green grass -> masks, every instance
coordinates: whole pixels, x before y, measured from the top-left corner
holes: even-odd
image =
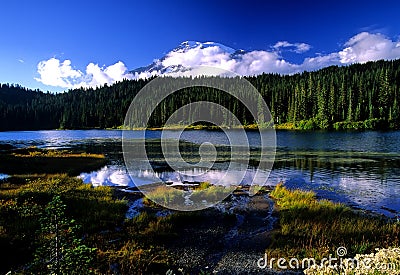
[[[202,211],[179,213],[173,213],[165,217],[158,217],[153,214],[161,208],[145,198],[146,210],[133,219],[125,221],[126,201],[117,199],[112,188],[108,187],[93,188],[90,184],[85,184],[79,179],[71,177],[67,174],[47,175],[46,170],[34,165],[30,171],[23,171],[16,175],[3,181],[0,185],[0,273],[5,273],[12,269],[18,268],[29,262],[35,249],[35,240],[40,217],[46,204],[57,194],[67,206],[65,214],[82,226],[80,234],[84,237],[84,243],[91,247],[97,248],[96,271],[101,274],[113,274],[109,266],[117,265],[121,274],[135,274],[165,271],[174,264],[168,255],[168,243],[176,242],[185,227],[198,228],[218,218],[217,214],[204,215]],[[370,253],[375,247],[384,248],[399,245],[400,224],[374,216],[359,213],[342,204],[336,204],[326,200],[318,200],[314,193],[287,189],[279,184],[270,195],[276,200],[279,218],[279,226],[271,235],[272,240],[266,252],[271,257],[314,257],[318,259],[334,253],[337,247],[345,245],[350,256],[359,253]],[[0,156],[7,155],[19,159],[19,165],[25,160],[46,159],[65,159],[71,162],[74,158],[106,160],[101,155],[77,154],[64,151],[30,149],[5,153]],[[206,182],[193,189],[193,200],[217,199],[231,191],[221,186],[213,186]],[[169,203],[183,203],[182,191],[166,186],[154,188],[152,198]],[[235,216],[228,216],[220,221],[227,224],[227,229],[235,223]],[[8,160],[0,165],[6,166]],[[14,165],[18,162],[8,162]],[[18,166],[12,169],[18,170]]]
[[[200,182],[199,185],[194,189],[197,190],[204,190],[211,187],[212,185],[211,183],[207,182]]]
[[[127,201],[117,198],[114,188],[101,186],[95,188],[88,184],[84,184],[79,178],[69,176],[80,172],[84,169],[93,169],[106,161],[103,155],[95,155],[53,150],[43,150],[35,148],[17,149],[10,148],[9,152],[4,150],[0,156],[1,162],[0,167],[7,167],[7,172],[13,176],[2,181],[0,185],[0,273],[4,274],[11,270],[16,270],[24,275],[24,267],[32,261],[33,253],[38,247],[37,237],[40,226],[39,222],[46,206],[55,196],[59,196],[66,206],[66,215],[68,219],[73,219],[80,227],[78,234],[83,237],[82,242],[89,247],[96,248],[95,274],[114,274],[110,266],[117,265],[121,274],[141,274],[158,270],[164,270],[169,262],[168,256],[163,248],[156,244],[165,237],[170,238],[175,236],[172,227],[173,223],[169,217],[160,217],[140,215],[138,219],[130,221],[125,221],[125,215],[127,208]],[[52,174],[62,170],[65,174]]]
[[[149,190],[150,191],[145,192],[146,196],[143,201],[145,205],[153,206],[157,204],[162,205],[168,205],[172,206],[177,205],[181,205],[184,201],[183,195],[183,191],[176,189],[173,187],[163,185],[159,185],[161,186],[154,187]]]
[[[18,179],[21,181],[7,182],[0,184],[0,247],[2,248],[0,254],[0,272],[7,272],[10,268],[20,266],[29,262],[35,249],[35,240],[37,236],[37,232],[40,226],[39,221],[46,205],[55,195],[59,195],[67,206],[66,211],[66,215],[75,220],[81,226],[81,230],[80,234],[94,234],[101,231],[114,229],[123,222],[127,208],[126,201],[115,198],[112,187],[104,187],[94,188],[88,184],[84,184],[80,179],[68,177],[67,175],[52,175],[54,176],[37,177],[33,179]]]
[[[369,215],[357,212],[342,204],[333,202],[326,200],[318,200],[313,192],[308,192],[297,190],[288,190],[280,183],[270,194],[276,201],[279,217],[279,228],[272,233],[272,241],[266,252],[271,257],[300,257],[298,258],[312,257],[319,259],[326,257],[330,254],[334,255],[337,248],[341,246],[347,247],[348,255],[354,255],[358,253],[368,253],[377,248],[398,247],[400,236],[400,224],[377,216]]]
[[[106,162],[104,155],[99,154],[77,153],[70,152],[63,150],[53,150],[41,149],[34,147],[27,148],[9,150],[0,153],[0,172],[11,175],[47,174],[59,174],[66,173],[73,176],[82,172],[86,172],[96,170],[104,166]]]
[[[148,206],[160,206],[158,205],[179,209],[183,209],[182,206],[186,210],[204,208],[205,203],[210,204],[214,204],[224,199],[235,190],[235,187],[216,186],[211,184],[207,182],[201,182],[198,186],[194,186],[191,194],[189,199],[194,203],[191,205],[184,205],[184,193],[183,191],[170,186],[161,185],[156,187],[152,186],[148,191],[142,189],[146,195],[143,200],[144,204]]]
[[[274,125],[274,128],[278,130],[304,130],[308,131],[317,130],[335,130],[339,131],[354,130],[381,130],[390,129],[396,126],[393,121],[387,121],[383,119],[379,119],[375,118],[362,121],[341,121],[332,123],[326,119],[311,118],[307,119],[293,122],[288,122]]]
[[[154,127],[141,127],[127,128],[123,125],[116,127],[116,129],[129,130],[210,130],[233,129],[244,129],[249,130],[268,129],[272,129],[272,126],[268,123],[256,124],[258,123],[251,123],[253,124],[237,125],[220,125],[194,124],[176,124],[164,126]]]
[[[221,201],[234,191],[235,187],[229,187],[212,185],[205,183],[203,183],[201,187],[193,192],[191,196],[191,200],[196,204],[197,203],[201,203],[202,201],[206,201],[209,203],[215,203]]]
[[[280,130],[294,130],[295,128],[295,127],[294,123],[288,122],[280,124],[275,124],[274,127],[275,129]]]

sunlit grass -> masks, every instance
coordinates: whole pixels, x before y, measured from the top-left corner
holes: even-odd
[[[395,246],[399,246],[400,230],[400,224],[380,217],[357,212],[342,204],[333,202],[326,200],[318,200],[313,192],[308,192],[297,190],[287,190],[281,183],[272,191],[271,196],[276,200],[279,216],[279,226],[272,236],[272,242],[266,252],[272,257],[313,257],[317,259],[328,256],[330,253],[334,255],[337,248],[343,246],[347,248],[349,255],[354,255],[357,253],[367,253],[376,248],[381,248]]]
[[[191,195],[191,199],[196,203],[200,203],[204,201],[205,201],[209,203],[215,203],[221,201],[225,198],[230,194],[232,193],[235,188],[233,187],[228,187],[215,185],[211,185],[204,182],[202,188],[193,191]]]
[[[199,190],[204,190],[211,187],[212,185],[211,183],[207,182],[200,182],[199,185],[194,189]]]
[[[41,149],[34,147],[28,147],[30,148],[16,149],[0,153],[0,169],[3,173],[11,175],[49,174],[55,174],[66,173],[70,175],[77,175],[82,172],[97,170],[106,164],[106,160],[104,155],[99,154],[79,153],[69,152],[65,150],[57,150]]]
[[[28,202],[39,206],[43,206],[51,200],[54,195],[60,195],[68,206],[67,211],[76,218],[83,224],[85,230],[98,228],[106,225],[108,220],[113,220],[116,218],[115,213],[120,213],[118,219],[123,220],[126,207],[126,201],[116,199],[113,194],[114,190],[110,187],[102,186],[94,188],[89,184],[84,184],[79,178],[72,178],[65,175],[55,175],[29,180],[24,184],[5,184],[0,185],[0,200],[5,202],[17,200],[19,205],[23,204]]]
[[[275,124],[274,127],[275,129],[284,130],[293,130],[295,129],[295,125],[294,124],[290,122],[286,122],[286,123],[279,124]]]
[[[76,157],[81,158],[79,157],[98,158],[103,159],[106,157],[102,154],[91,154],[86,152],[76,153],[65,150],[43,149],[42,149],[35,147],[27,147],[29,148],[16,149],[12,151],[10,155],[18,157],[69,157],[71,158]]]
[[[167,252],[163,250],[149,246],[145,246],[139,242],[130,240],[123,244],[123,246],[118,249],[111,249],[99,252],[99,259],[103,259],[99,264],[100,269],[106,270],[110,270],[110,264],[118,265],[119,274],[152,274],[152,266],[167,266],[169,260]],[[97,274],[103,274],[102,272]],[[112,274],[111,272],[106,274]]]
[[[151,189],[150,191],[145,193],[146,195],[143,202],[147,205],[154,205],[154,203],[162,205],[178,205],[182,204],[184,200],[183,196],[183,192],[172,187],[163,185],[161,185]]]
[[[32,256],[32,252],[35,248],[36,233],[39,228],[39,221],[46,205],[55,195],[59,195],[66,205],[66,215],[76,220],[77,224],[81,225],[81,234],[87,234],[104,230],[113,229],[124,220],[127,207],[126,201],[115,198],[112,187],[104,187],[94,188],[88,184],[84,184],[80,179],[69,177],[66,175],[54,175],[52,176],[36,177],[33,179],[14,179],[15,182],[8,182],[0,184],[0,246],[2,249],[0,257],[3,259],[2,263],[8,263],[0,265],[0,271],[5,273],[7,268],[14,267],[29,262]]]

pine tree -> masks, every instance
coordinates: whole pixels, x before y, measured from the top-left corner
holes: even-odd
[[[347,121],[351,122],[352,120],[353,122],[353,94],[352,89],[350,86],[348,93],[348,106],[347,117]]]
[[[77,237],[77,232],[79,228],[73,220],[69,220],[65,215],[66,207],[59,196],[54,196],[45,209],[44,214],[40,221],[41,225],[39,233],[39,245],[35,253],[33,262],[31,268],[33,273],[42,274],[92,274],[91,266],[93,262],[95,248],[90,248],[83,244],[81,239]]]
[[[389,101],[390,87],[388,71],[387,69],[382,69],[381,72],[380,76],[379,97],[378,102],[379,100],[379,111],[380,117],[385,119],[388,115]]]

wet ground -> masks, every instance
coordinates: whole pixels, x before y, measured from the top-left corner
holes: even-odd
[[[257,261],[264,256],[264,252],[270,242],[270,235],[276,224],[277,218],[274,211],[273,201],[269,197],[266,190],[260,194],[251,197],[247,195],[247,190],[243,189],[236,191],[224,201],[211,208],[198,212],[195,219],[191,219],[180,227],[177,238],[171,242],[167,242],[165,246],[174,262],[173,274],[199,274],[203,273],[208,274],[274,274],[257,266]],[[130,204],[129,216],[136,215],[146,207],[141,203],[141,199],[137,199]],[[160,210],[163,211],[168,214],[168,210]]]

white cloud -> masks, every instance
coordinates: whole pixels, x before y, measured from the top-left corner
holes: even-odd
[[[200,44],[199,46],[190,49],[185,51],[181,50],[179,51],[171,51],[162,62],[162,65],[166,67],[169,66],[175,66],[180,65],[184,67],[200,66],[204,65],[209,66],[225,67],[231,65],[227,64],[231,59],[229,53],[223,51],[220,47],[216,46],[202,48]]]
[[[126,67],[123,62],[119,61],[113,65],[107,67],[104,71],[113,81],[120,81],[127,77],[129,77],[126,73],[128,69]]]
[[[147,78],[162,74],[167,74],[175,76],[196,74],[191,68],[201,66],[214,67],[234,72],[243,75],[254,75],[265,73],[291,74],[306,71],[312,71],[332,65],[345,65],[355,63],[362,63],[375,60],[384,59],[390,60],[400,58],[400,41],[394,41],[379,33],[375,34],[367,32],[362,32],[349,39],[340,51],[305,58],[302,63],[297,64],[287,61],[280,54],[282,48],[293,52],[302,53],[307,51],[312,47],[305,43],[291,43],[287,41],[279,41],[269,50],[261,50],[237,53],[228,52],[225,47],[214,42],[215,46],[203,46],[200,42],[190,48],[186,48],[169,52],[163,59],[155,60],[156,67],[151,70],[133,74],[129,73],[124,63],[120,61],[107,67],[101,67],[93,63],[87,65],[85,73],[73,68],[70,60],[61,61],[55,58],[42,61],[38,64],[38,72],[40,77],[34,79],[48,85],[66,88],[91,87],[114,83],[125,79]],[[167,68],[166,73],[162,72],[160,67]],[[187,68],[184,72],[176,68]]]
[[[133,75],[129,73],[124,63],[120,61],[107,67],[101,67],[97,64],[91,63],[87,65],[85,73],[83,73],[79,70],[73,69],[70,60],[61,61],[55,58],[51,58],[40,62],[37,67],[40,77],[34,79],[46,85],[67,88],[92,87],[100,86],[106,84],[112,84],[125,78],[128,79],[132,79]]]
[[[186,51],[173,51],[168,54],[163,62],[163,66],[183,66],[188,68],[199,66],[215,66],[219,68],[232,71],[242,75],[255,75],[263,73],[269,73],[292,74],[304,71],[311,71],[316,70],[333,65],[345,65],[355,63],[362,63],[382,59],[390,60],[400,58],[400,41],[394,41],[381,34],[374,34],[366,32],[362,32],[352,37],[343,45],[343,49],[339,51],[305,58],[302,63],[298,64],[292,63],[284,59],[280,54],[282,48],[286,48],[290,51],[301,53],[309,50],[311,46],[305,43],[291,43],[287,41],[280,41],[275,44],[270,51],[264,50],[245,52],[234,57],[218,46],[206,48],[201,47],[201,45]],[[188,76],[188,71],[183,74]]]
[[[163,67],[175,67],[182,66],[188,68],[203,66],[215,67],[235,72],[244,75],[253,75],[260,74],[264,72],[271,72],[286,73],[292,70],[296,65],[291,64],[280,58],[280,57],[276,52],[260,51],[256,51],[246,52],[237,56],[234,58],[228,53],[218,46],[207,47],[203,48],[200,44],[198,46],[185,51],[170,51],[162,62]],[[176,75],[174,71],[171,74]],[[188,75],[186,71],[184,75]]]
[[[151,78],[151,77],[160,75],[161,73],[162,72],[158,71],[154,70],[156,71],[150,71],[152,72],[146,71],[138,73],[136,71],[132,79],[142,79]]]
[[[290,43],[287,41],[280,41],[276,43],[272,48],[278,51],[279,51],[283,48],[288,48],[289,51],[295,52],[301,54],[299,53],[303,53],[309,51],[311,47],[309,44],[303,43]]]
[[[306,57],[301,65],[299,65],[300,71],[309,71],[318,70],[318,69],[333,65],[338,65],[340,64],[340,60],[339,53],[334,52],[326,55],[319,55],[315,57],[307,58]]]
[[[241,59],[238,60],[235,65],[232,69],[236,73],[244,75],[255,75],[263,73],[280,73],[285,74],[290,72],[294,72],[298,70],[298,65],[292,64],[288,62],[281,58],[278,54],[274,52],[262,51],[252,51],[242,55]]]
[[[340,51],[305,59],[301,66],[301,70],[314,70],[333,65],[346,65],[356,63],[362,63],[384,59],[389,60],[400,58],[400,41],[394,41],[379,33],[373,34],[366,32],[362,32],[352,37],[344,44],[344,48]]]
[[[393,41],[381,34],[372,34],[367,32],[363,32],[358,34],[353,37],[344,45],[346,48],[339,52],[340,62],[344,64],[355,63],[364,63],[369,61],[373,61],[381,59],[385,59],[389,60],[399,58],[400,56],[400,45],[399,41]]]
[[[295,52],[299,53],[303,53],[309,51],[311,47],[309,44],[303,43],[299,43],[295,44],[296,47]]]
[[[55,58],[51,58],[48,60],[40,61],[37,67],[40,78],[36,78],[34,79],[46,85],[62,87],[63,88],[72,88],[77,80],[82,77],[82,72],[76,70],[71,67],[71,60],[65,60],[62,62]]]

